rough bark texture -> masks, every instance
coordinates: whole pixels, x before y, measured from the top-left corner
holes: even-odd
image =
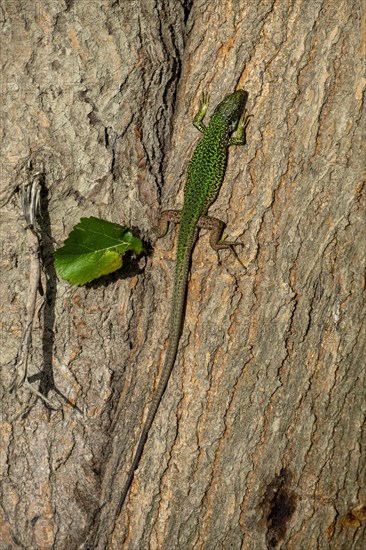
[[[362,3],[355,0],[215,1],[4,0],[1,11],[3,124],[2,133],[2,244],[2,451],[1,548],[8,549],[249,549],[364,549],[366,519],[365,458],[365,310],[364,306],[365,190],[362,184],[361,121],[364,87],[361,37]],[[211,108],[238,86],[249,91],[248,146],[231,150],[226,179],[212,213],[228,222],[228,233],[245,243],[240,255],[248,265],[247,275],[227,251],[216,257],[203,231],[194,252],[184,331],[175,367],[121,517],[115,518],[116,505],[164,357],[169,328],[167,323],[174,261],[174,231],[155,245],[152,256],[95,285],[78,289],[56,279],[49,257],[81,216],[95,215],[139,228],[152,243],[154,217],[161,207],[180,206],[187,163],[199,136],[190,123],[202,90],[211,93]],[[55,406],[53,411],[25,388],[8,393],[23,327],[28,286],[29,259],[18,186],[31,176],[36,165],[44,172],[43,212],[44,302],[34,326],[30,380]]]

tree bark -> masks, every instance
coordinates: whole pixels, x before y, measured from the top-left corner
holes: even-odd
[[[83,0],[71,2],[5,0],[2,9],[3,52],[2,229],[2,404],[2,548],[53,549],[302,549],[362,549],[365,539],[366,511],[365,466],[365,188],[362,180],[361,121],[364,88],[361,22],[365,20],[361,2],[321,0],[279,2],[146,0],[127,2]],[[248,90],[250,119],[246,148],[231,148],[225,182],[210,213],[227,222],[229,236],[244,243],[238,255],[248,267],[247,274],[229,252],[214,253],[203,230],[193,253],[184,327],[176,363],[122,513],[116,518],[117,504],[162,365],[167,344],[176,229],[156,244],[152,227],[161,208],[181,206],[187,165],[199,137],[191,122],[202,92],[210,92],[210,110],[237,87]],[[136,228],[154,248],[145,260],[130,261],[117,273],[80,289],[56,278],[51,256],[80,218],[93,215]],[[51,407],[26,386],[9,393],[25,319],[30,259],[21,207],[20,187],[35,175],[41,169],[44,178],[39,223],[42,238],[43,290],[35,319],[28,382],[51,402]]]

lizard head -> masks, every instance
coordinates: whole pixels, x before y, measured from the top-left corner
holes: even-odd
[[[223,101],[217,106],[212,116],[218,115],[217,116],[224,118],[228,126],[229,132],[234,132],[236,129],[240,118],[244,110],[248,97],[248,92],[242,90],[238,90],[233,93],[225,97]]]

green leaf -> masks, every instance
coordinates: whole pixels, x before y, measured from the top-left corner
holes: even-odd
[[[83,285],[104,275],[114,272],[122,266],[122,256],[128,251],[132,251],[139,255],[143,250],[142,241],[133,235],[128,228],[94,217],[81,218],[80,222],[73,228],[63,246],[54,252],[55,268],[59,276],[72,284]]]

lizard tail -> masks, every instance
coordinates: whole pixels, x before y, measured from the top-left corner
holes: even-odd
[[[129,472],[119,500],[117,511],[117,516],[119,515],[134,477],[135,470],[136,470],[140,461],[150,428],[153,422],[170,377],[174,365],[182,329],[185,310],[185,302],[191,256],[196,234],[191,240],[192,241],[189,247],[186,246],[180,262],[177,260],[175,273],[173,295],[170,319],[170,332],[167,351],[160,379],[158,385],[153,397],[152,403],[142,430],[141,434]]]

